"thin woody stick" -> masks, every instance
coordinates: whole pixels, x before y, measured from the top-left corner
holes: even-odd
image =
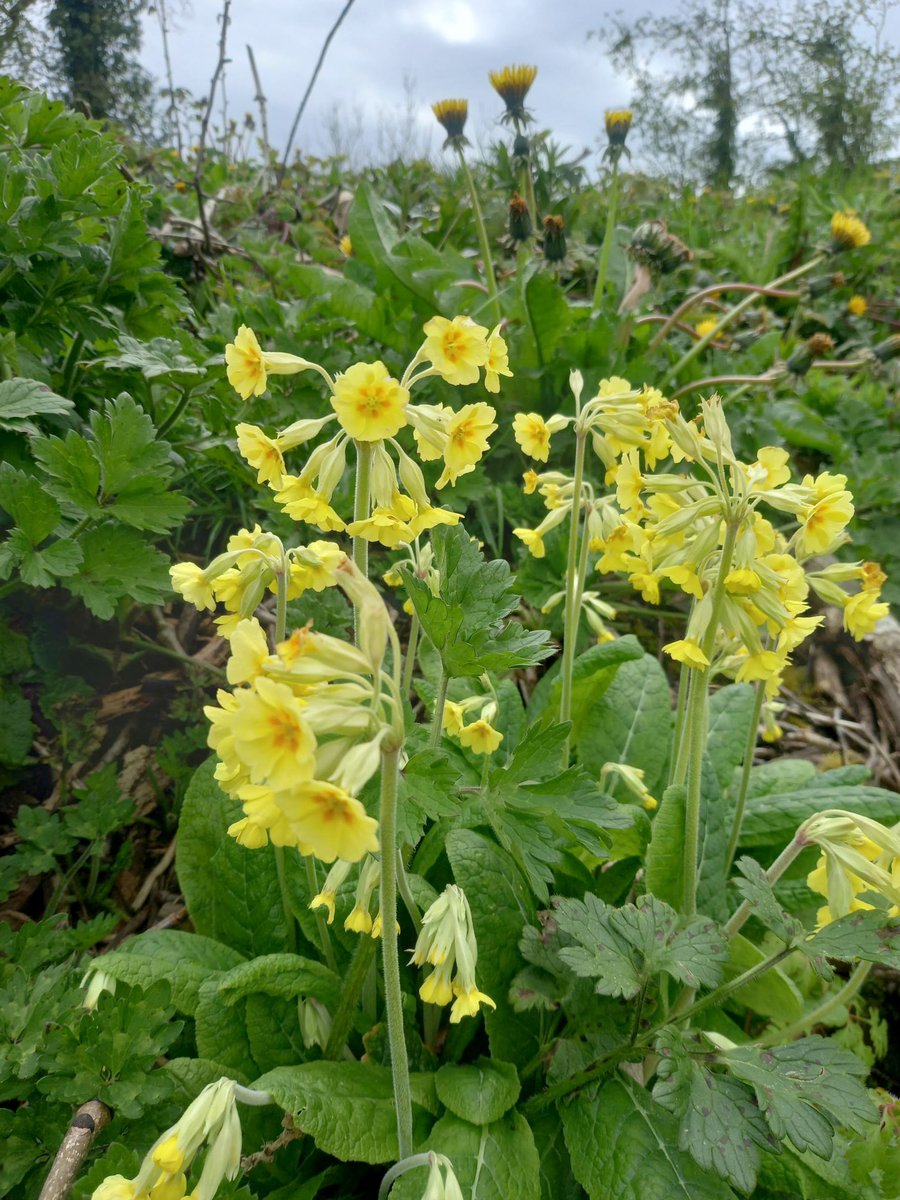
[[[111,1120],[112,1114],[108,1107],[98,1100],[92,1100],[80,1106],[75,1114],[65,1135],[40,1193],[39,1200],[65,1200],[96,1135]]]

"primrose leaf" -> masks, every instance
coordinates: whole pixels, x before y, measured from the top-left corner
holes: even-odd
[[[434,531],[435,566],[440,576],[440,595],[434,596],[427,584],[402,567],[401,573],[424,632],[438,651],[446,674],[451,677],[473,677],[488,672],[503,672],[514,668],[536,665],[552,652],[547,643],[550,634],[544,630],[527,630],[515,621],[504,621],[519,603],[511,570],[504,560],[487,561],[463,528],[443,526]]]
[[[859,959],[879,964],[896,970],[900,969],[900,917],[888,918],[882,910],[856,912],[828,924],[806,943],[804,948],[807,953],[849,962]]]
[[[15,468],[8,462],[0,466],[0,507],[8,513],[31,546],[37,546],[50,535],[58,523],[61,515],[58,504],[45,490],[38,479]]]
[[[671,907],[649,895],[642,896],[636,903],[614,908],[593,895],[587,895],[584,901],[565,899],[560,902],[556,914],[557,925],[575,939],[576,945],[560,949],[560,957],[580,976],[596,979],[595,988],[598,994],[634,998],[658,972],[663,971],[688,987],[715,987],[720,981],[728,953],[726,942],[715,922],[699,917],[685,923]]]
[[[112,618],[117,600],[126,595],[141,603],[159,603],[171,590],[168,574],[168,559],[135,530],[110,522],[104,522],[85,531],[80,535],[76,547],[84,554],[78,573],[66,580],[68,590],[79,597],[95,615],[103,619]]]
[[[55,393],[46,385],[36,380],[23,378],[0,381],[0,428],[16,432],[36,434],[39,430],[28,418],[41,415],[61,415],[70,412],[74,407],[72,401]]]

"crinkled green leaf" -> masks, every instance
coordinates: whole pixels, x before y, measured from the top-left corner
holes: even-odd
[[[338,1003],[342,993],[342,981],[338,975],[320,962],[296,954],[267,954],[235,965],[219,977],[218,991],[223,1003],[230,1006],[246,996],[257,994],[288,1000],[301,996],[313,996],[329,1007]]]
[[[488,1058],[481,1058],[474,1062],[460,1065],[446,1064],[439,1069],[435,1076],[437,1095],[442,1104],[458,1117],[477,1125],[486,1125],[501,1118],[517,1101],[521,1089],[516,1068],[511,1064]]]
[[[168,568],[168,559],[137,531],[111,522],[105,522],[80,533],[77,545],[84,556],[77,573],[67,579],[65,586],[83,601],[94,614],[102,619],[113,617],[117,601],[126,596],[139,602],[148,604],[160,602],[171,590]]]
[[[755,688],[746,684],[729,684],[715,691],[710,698],[707,743],[707,751],[721,790],[724,795],[730,786],[734,770],[742,764],[755,700]]]
[[[878,787],[850,785],[830,780],[838,772],[824,772],[815,776],[805,787],[789,792],[750,797],[742,826],[741,844],[754,847],[771,846],[781,848],[791,840],[800,824],[813,815],[827,808],[843,809],[889,825],[900,821],[900,794]]]
[[[658,972],[663,971],[688,987],[715,987],[722,979],[722,967],[728,956],[727,943],[717,925],[704,917],[683,922],[671,907],[647,894],[634,903],[615,908],[588,894],[583,901],[564,898],[556,909],[556,921],[560,928],[572,936],[577,944],[560,950],[560,956],[578,975],[594,979],[596,991],[601,994],[633,999]]]
[[[846,916],[823,927],[806,945],[806,952],[848,962],[852,962],[858,959],[879,964],[894,970],[900,970],[900,917],[887,918],[883,911],[860,911]]]
[[[91,365],[102,365],[108,369],[125,370],[139,370],[145,379],[151,380],[170,375],[203,375],[207,370],[182,353],[180,344],[173,339],[157,336],[145,342],[123,334],[118,341],[117,352],[95,360]]]
[[[243,962],[241,954],[222,943],[196,933],[173,930],[149,930],[127,940],[116,950],[93,960],[93,967],[129,984],[145,986],[158,980],[166,980],[171,988],[173,1006],[180,1012],[190,1016],[195,1015],[201,986],[212,979],[217,983],[229,971]]]
[[[43,488],[39,479],[15,468],[5,461],[0,468],[0,508],[6,511],[31,545],[37,546],[52,533],[59,522],[61,516],[59,507],[52,497]]]
[[[35,416],[67,414],[74,408],[72,401],[55,393],[45,384],[33,379],[15,378],[0,381],[0,428],[23,433],[36,434],[39,428],[28,419]]]

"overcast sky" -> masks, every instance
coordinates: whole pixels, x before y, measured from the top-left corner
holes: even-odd
[[[627,81],[615,75],[598,41],[586,35],[602,25],[605,12],[624,6],[621,0],[455,0],[357,0],[334,39],[300,128],[296,144],[309,153],[326,153],[335,149],[327,127],[337,105],[343,129],[361,131],[365,158],[378,145],[378,127],[396,126],[407,106],[407,81],[415,103],[415,119],[423,148],[438,152],[443,137],[429,108],[433,100],[461,96],[470,100],[469,134],[484,137],[492,133],[503,105],[488,83],[487,72],[515,63],[535,63],[540,71],[528,99],[540,127],[552,129],[556,138],[576,150],[600,151],[603,109],[627,104],[630,91]],[[326,34],[342,8],[345,0],[232,0],[226,83],[229,115],[239,120],[256,106],[246,47],[251,44],[268,101],[270,140],[281,150]],[[169,38],[175,86],[204,97],[216,60],[221,0],[168,0],[171,27]],[[165,75],[159,19],[153,10],[145,17],[144,64],[162,82]],[[676,0],[634,0],[625,6],[630,15],[674,10]],[[894,8],[886,26],[892,41],[900,39],[900,9]]]

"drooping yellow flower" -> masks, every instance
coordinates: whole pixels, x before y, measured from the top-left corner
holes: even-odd
[[[267,639],[258,621],[254,618],[240,620],[230,637],[230,656],[226,670],[228,682],[234,686],[252,681],[262,673],[264,663],[269,657],[269,649]]]
[[[197,609],[213,611],[215,609],[216,601],[211,582],[207,580],[206,574],[199,565],[189,562],[175,564],[169,568],[173,589]]]
[[[479,755],[491,754],[498,748],[503,739],[503,734],[497,730],[485,718],[480,718],[461,729],[458,735],[460,743]]]
[[[356,363],[335,378],[335,390],[331,402],[341,425],[348,435],[359,441],[380,441],[394,436],[406,423],[405,409],[409,401],[409,392],[394,379],[380,360],[373,363]]]
[[[778,679],[785,666],[786,660],[783,655],[771,650],[761,650],[746,657],[741,664],[736,675],[737,682],[768,681]]]
[[[300,838],[321,861],[329,863],[339,858],[347,862],[357,862],[367,854],[378,852],[377,822],[367,814],[361,802],[342,788],[324,781],[312,779],[290,789],[289,793],[279,796],[279,803],[296,829]]]
[[[258,471],[257,482],[270,484],[276,490],[281,487],[282,478],[285,471],[284,459],[277,441],[270,438],[258,427],[252,424],[240,423],[236,428],[238,449],[246,461]]]
[[[496,413],[493,407],[482,401],[462,407],[448,422],[446,429],[447,441],[443,451],[444,469],[436,484],[439,489],[448,483],[455,484],[458,477],[471,471],[489,447],[489,437],[498,428],[494,420]]]
[[[832,248],[836,251],[860,248],[868,244],[871,240],[871,233],[862,220],[852,210],[835,212],[831,219]]]
[[[464,1016],[477,1016],[480,1004],[484,1004],[495,1010],[497,1005],[488,995],[482,992],[473,984],[465,988],[456,980],[453,985],[453,992],[456,998],[451,1010],[450,1023],[459,1023]]]
[[[399,517],[392,509],[385,507],[378,507],[365,519],[353,522],[347,526],[347,532],[353,537],[360,537],[367,541],[378,542],[389,548],[394,548],[412,541],[415,535],[411,526]]]
[[[692,639],[681,639],[663,646],[663,651],[676,661],[681,662],[692,668],[703,669],[710,667],[710,661],[698,643]]]
[[[790,480],[789,453],[782,447],[762,447],[757,454],[757,460],[749,467],[749,472],[754,488],[761,490],[769,490],[779,487]]]
[[[226,345],[225,354],[228,380],[242,398],[247,401],[251,396],[261,396],[266,389],[269,374],[293,374],[306,369],[312,365],[306,360],[287,353],[263,351],[253,330],[241,324],[233,342]]]
[[[420,998],[426,1003],[441,1006],[450,1004],[453,999],[453,993],[451,978],[453,963],[449,962],[436,967],[432,972],[423,982],[419,990]]]
[[[468,385],[478,381],[481,367],[486,365],[489,355],[487,340],[488,332],[486,328],[478,325],[468,316],[457,316],[451,320],[436,315],[423,326],[426,337],[422,353],[447,382],[454,385]]]
[[[736,568],[729,572],[725,579],[725,588],[732,595],[744,596],[751,595],[759,590],[762,585],[760,577],[754,569],[746,568]]]
[[[467,144],[464,134],[464,129],[467,118],[468,108],[468,100],[460,98],[442,100],[432,104],[432,110],[436,118],[448,134],[444,146],[461,146]]]
[[[525,495],[532,495],[536,490],[539,483],[539,476],[534,470],[530,469],[523,473],[523,490]]]
[[[522,527],[513,528],[513,534],[523,542],[533,557],[538,558],[544,558],[546,551],[542,535],[539,530]]]
[[[843,610],[843,625],[855,640],[860,640],[873,631],[879,621],[889,614],[889,605],[885,602],[879,602],[877,591],[863,590],[848,598]]]
[[[447,700],[445,704],[442,719],[442,727],[445,732],[454,737],[458,737],[464,726],[464,710],[460,704]]]
[[[248,771],[251,782],[267,785],[276,791],[288,790],[300,780],[312,778],[315,765],[316,740],[307,722],[302,705],[288,686],[260,676],[255,680],[252,688],[236,692],[236,707],[232,724],[235,752]]]
[[[515,440],[524,452],[532,458],[542,462],[547,462],[549,456],[551,432],[543,418],[539,413],[519,413],[514,417],[513,426]]]
[[[805,511],[797,541],[798,552],[804,557],[824,553],[831,549],[852,518],[855,511],[851,494],[846,488],[846,476],[823,473],[813,483],[817,499]]]
[[[616,494],[617,501],[621,509],[626,512],[637,509],[640,504],[640,493],[646,483],[640,469],[639,456],[637,450],[629,450],[622,458],[615,474]]]
[[[702,582],[698,576],[693,566],[689,563],[660,567],[658,574],[663,577],[668,579],[677,586],[681,588],[684,593],[701,600],[704,594]]]
[[[853,315],[859,317],[865,316],[868,310],[868,302],[864,296],[855,293],[849,300],[847,306],[848,311]]]
[[[512,377],[512,372],[509,368],[508,350],[505,342],[499,333],[500,326],[496,325],[488,337],[487,342],[488,355],[484,365],[485,373],[484,385],[487,391],[494,394],[500,392],[500,376]]]
[[[316,910],[321,907],[325,907],[327,913],[326,920],[329,925],[333,923],[335,915],[335,902],[337,893],[349,873],[351,866],[349,862],[339,860],[330,868],[321,891],[311,900],[308,907],[312,910]]]
[[[302,477],[287,474],[283,476],[280,490],[276,493],[275,500],[292,519],[305,522],[316,526],[323,531],[344,531],[345,523],[329,503]]]

